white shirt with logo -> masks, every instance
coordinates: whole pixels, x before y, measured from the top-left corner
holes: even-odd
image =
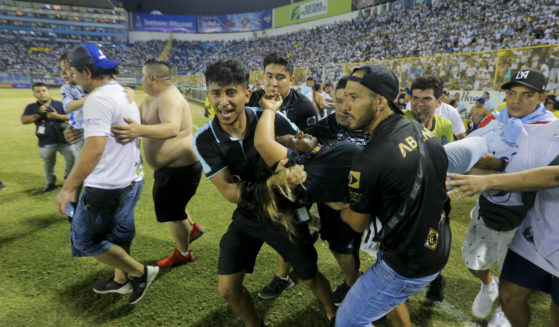
[[[435,115],[437,115],[447,119],[451,121],[454,135],[458,135],[466,132],[464,124],[458,111],[452,106],[448,104],[443,102],[440,106],[435,109]]]
[[[538,190],[534,205],[529,211],[519,227],[509,248],[542,269],[559,278],[559,214],[559,188]],[[525,126],[528,131],[528,135],[523,135],[518,139],[519,150],[518,155],[508,164],[507,171],[512,170],[517,171],[546,166],[559,155],[559,120],[551,123]]]
[[[119,144],[111,134],[111,126],[115,124],[126,125],[124,118],[129,117],[137,123],[141,122],[138,106],[134,103],[129,103],[122,86],[115,82],[109,82],[95,89],[87,98],[82,108],[84,119],[84,138],[99,136],[107,137],[104,151],[101,159],[93,171],[84,181],[85,186],[107,189],[123,188],[129,185],[134,181],[140,181],[143,177],[143,167],[141,161],[139,142],[139,138],[126,144]]]

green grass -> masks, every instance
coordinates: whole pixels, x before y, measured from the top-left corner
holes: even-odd
[[[41,160],[38,155],[33,125],[21,125],[20,117],[26,104],[35,101],[30,90],[0,90],[0,125],[0,178],[7,186],[0,194],[0,326],[239,326],[243,323],[227,306],[217,293],[216,273],[220,238],[229,225],[234,206],[226,202],[211,183],[204,179],[188,207],[190,213],[208,232],[192,246],[197,259],[196,263],[162,271],[144,299],[136,305],[128,305],[127,297],[114,295],[99,295],[92,292],[91,287],[95,282],[110,278],[111,269],[91,258],[71,258],[69,242],[69,225],[64,217],[58,214],[54,200],[59,189],[46,194],[40,192],[44,182]],[[276,254],[266,244],[259,254],[254,273],[246,276],[245,285],[253,295],[256,307],[269,326],[324,326],[326,322],[323,311],[310,291],[301,283],[274,301],[264,301],[256,298],[256,292],[271,279],[276,269]],[[479,289],[479,283],[463,265],[460,249],[469,220],[469,211],[473,204],[473,198],[453,203],[452,226],[454,237],[451,256],[444,273],[448,279],[446,294],[447,301],[466,317],[485,327],[486,320],[475,320],[470,314],[472,302]],[[171,252],[174,246],[168,227],[155,221],[151,193],[154,172],[146,166],[145,184],[142,196],[136,208],[136,236],[132,249],[133,257],[144,263],[153,263]],[[419,326],[464,326],[465,322],[426,301],[423,294],[418,294],[409,300],[413,324]],[[333,288],[342,281],[342,275],[328,249],[327,244],[319,240],[316,245],[319,255],[319,268],[330,280]],[[531,298],[532,310],[532,326],[548,326],[549,295],[536,294]],[[206,122],[201,106],[192,102],[194,123],[200,127]],[[362,258],[362,270],[367,269],[374,261],[363,253]],[[57,176],[63,176],[63,158],[58,154]],[[141,101],[146,95],[138,91],[136,101]],[[60,99],[59,92],[51,90],[55,99]]]

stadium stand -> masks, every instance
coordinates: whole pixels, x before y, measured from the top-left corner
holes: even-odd
[[[496,63],[507,61],[513,66],[525,66],[550,71],[552,65],[546,62],[548,57],[558,56],[557,51],[547,47],[531,50],[513,50],[504,54],[495,50],[556,44],[559,33],[559,9],[553,0],[534,3],[526,0],[468,1],[449,0],[439,2],[431,8],[424,6],[406,10],[385,13],[378,16],[361,14],[356,19],[311,28],[284,35],[233,41],[193,41],[175,40],[167,58],[180,75],[199,74],[204,71],[208,63],[223,58],[241,58],[252,71],[258,71],[264,55],[272,49],[290,53],[297,67],[303,67],[296,76],[298,80],[311,76],[324,82],[335,80],[351,67],[343,67],[347,63],[394,60],[385,64],[399,73],[403,84],[421,74],[438,72],[450,89],[477,90],[493,88]],[[92,21],[101,29],[115,22],[121,29],[123,17],[121,11],[64,6],[50,6],[39,9],[32,7],[39,4],[5,0],[0,7],[1,12],[0,29],[4,28],[0,43],[0,72],[20,73],[58,72],[57,61],[60,54],[74,46],[73,42],[93,41],[82,37],[80,32],[91,38],[107,32],[73,30],[76,17],[84,21]],[[108,55],[123,62],[122,69],[126,75],[140,75],[142,63],[148,58],[159,57],[166,44],[165,40],[141,41],[130,44],[101,37],[96,39]],[[69,29],[48,38],[38,32],[30,33],[28,24],[39,24],[33,20],[48,20],[59,19]],[[32,51],[32,48],[48,48],[50,51]],[[422,57],[402,62],[401,58],[417,58]],[[30,21],[17,21],[23,17]],[[421,30],[416,28],[421,22]],[[18,22],[24,25],[13,26]]]

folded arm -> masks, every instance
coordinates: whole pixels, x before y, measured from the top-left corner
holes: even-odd
[[[256,127],[254,140],[255,140],[254,146],[268,166],[272,166],[277,162],[287,157],[288,152],[286,147],[275,140],[275,122],[276,110],[278,110],[282,103],[281,96],[277,92],[273,94],[265,94],[261,99],[260,104],[264,111],[261,116]]]

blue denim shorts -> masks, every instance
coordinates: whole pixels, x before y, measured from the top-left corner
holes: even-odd
[[[366,273],[361,276],[351,288],[337,311],[336,322],[336,327],[357,326],[371,326],[371,323],[381,318],[387,314],[410,297],[420,291],[433,280],[437,277],[439,273],[419,278],[407,278],[398,274],[382,260],[382,250],[377,253],[377,261],[369,269]]]
[[[77,257],[96,256],[105,252],[113,245],[129,246],[135,236],[134,215],[134,209],[142,191],[144,181],[140,181],[135,183],[133,188],[123,197],[119,206],[114,214],[110,215],[100,215],[92,212],[87,209],[84,204],[85,191],[81,197],[74,215],[70,232],[70,236],[72,255]]]

